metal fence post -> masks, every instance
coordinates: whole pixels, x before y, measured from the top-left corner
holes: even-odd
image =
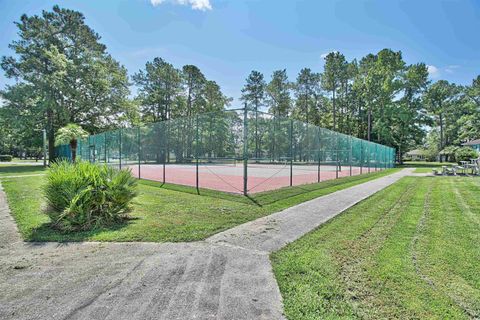
[[[385,149],[384,152],[385,165],[384,163],[385,169],[389,168],[388,167],[388,160],[387,151],[389,150]]]
[[[198,145],[199,141],[198,140],[199,136],[199,132],[198,113],[196,116],[196,126],[195,145],[195,149],[196,167],[196,185],[197,193],[199,190],[199,156]]]
[[[92,136],[88,136],[87,140],[88,144],[88,161],[91,162],[91,144],[90,139],[91,141],[90,137]]]
[[[290,120],[290,186],[294,185],[293,184],[293,120]]]
[[[244,142],[243,149],[243,194],[246,196],[248,192],[248,130],[248,124],[247,126],[248,114],[247,105],[245,102],[244,109],[243,130],[243,144]]]
[[[353,140],[351,135],[350,138],[350,145],[349,156],[350,172],[350,176],[352,176],[352,142]]]
[[[381,152],[381,162],[380,167],[382,171],[384,168],[384,160],[385,162],[384,155],[384,148],[382,145]]]
[[[317,154],[318,158],[317,175],[317,182],[320,182],[321,178],[320,176],[321,168],[321,139],[320,130],[318,127],[317,129],[318,147],[317,145],[318,150]]]
[[[107,134],[105,131],[104,136],[104,147],[105,151],[104,149],[105,162],[107,165],[108,161],[107,148]]]
[[[138,152],[138,179],[141,179],[141,135],[140,126],[138,126],[137,133]]]
[[[339,150],[338,136],[338,132],[335,133],[336,139],[336,179],[338,179],[339,163],[339,152],[338,148]]]
[[[275,130],[276,124],[275,126],[276,120],[276,116],[274,111],[273,118],[273,128],[272,141],[272,145],[271,152],[272,150],[271,159],[272,163],[276,162],[275,161],[275,143],[276,139]]]
[[[360,174],[363,174],[363,140],[360,140]]]
[[[370,161],[370,155],[371,157],[370,150],[370,146],[371,142],[367,142],[370,143],[366,146],[368,147],[367,150],[367,161],[368,173],[370,173],[370,166],[371,168]]]
[[[122,130],[120,127],[119,132],[119,168],[121,171],[122,165]]]
[[[169,159],[169,139],[168,141],[169,135],[169,123],[168,121],[161,124],[165,126],[165,132],[166,132],[165,136],[165,140],[163,162],[163,180],[162,184],[165,184],[166,182],[166,162],[168,157]]]

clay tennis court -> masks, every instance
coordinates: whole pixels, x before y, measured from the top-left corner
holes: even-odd
[[[332,165],[293,165],[291,169],[289,163],[279,164],[255,164],[248,164],[247,171],[248,169],[247,191],[251,194],[280,188],[290,186],[290,169],[292,172],[292,185],[295,186],[329,180],[337,178],[356,175],[369,172],[369,168],[354,166],[342,166],[337,175],[336,166]],[[243,193],[244,173],[244,168],[242,163],[230,164],[205,164],[199,164],[198,171],[198,184],[200,188],[210,189],[233,193]],[[143,179],[152,180],[162,182],[196,187],[196,164],[166,164],[142,164],[128,165],[134,175]],[[381,169],[370,168],[371,172]]]
[[[77,149],[79,158],[93,162],[105,163],[120,169],[129,168],[137,178],[157,181],[163,183],[175,184],[247,195],[292,186],[297,186],[375,171],[393,166],[395,159],[395,149],[290,118],[278,116],[245,107],[243,108],[210,112],[151,123],[138,127],[122,128],[93,135],[79,141]],[[244,160],[249,164],[245,173]]]

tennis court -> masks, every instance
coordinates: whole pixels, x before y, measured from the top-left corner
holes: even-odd
[[[253,164],[248,166],[247,192],[251,194],[264,191],[272,190],[292,185],[295,186],[359,174],[368,172],[369,168],[351,167],[342,167],[337,173],[336,166],[326,165],[293,165],[292,170],[292,181],[290,182],[290,164],[272,165]],[[198,170],[198,187],[234,193],[243,193],[243,164],[241,163],[236,165],[200,164]],[[128,165],[134,175],[143,179],[158,181],[165,183],[170,183],[195,187],[197,186],[197,172],[196,165],[174,164],[166,164],[165,166],[156,164],[138,164],[136,165]],[[371,168],[372,172],[380,169]]]
[[[82,159],[106,164],[120,168],[129,168],[136,177],[162,182],[243,194],[254,193],[292,186],[296,186],[386,169],[393,166],[395,152],[392,148],[284,117],[276,117],[268,113],[256,112],[246,109],[238,109],[178,118],[150,124],[142,127],[127,128],[96,134],[78,142],[78,154]]]

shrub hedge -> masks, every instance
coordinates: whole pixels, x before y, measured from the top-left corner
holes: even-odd
[[[0,162],[11,162],[13,158],[13,156],[9,155],[0,155]]]
[[[459,164],[460,162],[461,161],[469,161],[470,159],[474,159],[479,157],[479,154],[473,149],[469,147],[462,147],[455,150],[455,159]]]
[[[46,198],[48,207],[46,212],[50,217],[55,227],[66,231],[81,230],[86,230],[118,223],[124,220],[131,209],[130,202],[136,195],[137,180],[132,176],[130,170],[117,170],[104,165],[93,164],[88,162],[80,162],[73,164],[65,160],[53,164],[47,172],[47,182],[43,190]]]

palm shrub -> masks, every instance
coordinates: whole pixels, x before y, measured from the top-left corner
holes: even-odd
[[[131,200],[137,195],[136,190],[137,181],[131,174],[130,170],[119,170],[106,166],[83,161],[73,164],[64,160],[52,164],[47,173],[47,182],[43,189],[47,202],[47,213],[56,227],[65,231],[82,230],[87,230],[120,222],[126,218],[131,209],[130,204]]]
[[[76,154],[78,139],[82,139],[88,137],[88,133],[77,124],[69,124],[64,127],[59,129],[56,134],[56,144],[69,144],[71,149],[72,158],[72,162],[76,162]]]

